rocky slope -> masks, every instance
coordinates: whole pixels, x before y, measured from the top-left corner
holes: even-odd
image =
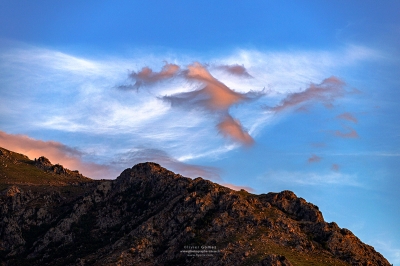
[[[8,182],[1,192],[0,201],[0,260],[3,265],[390,265],[387,260],[370,246],[363,243],[349,230],[340,228],[334,223],[326,223],[317,207],[289,191],[256,195],[251,194],[243,190],[238,192],[200,178],[193,180],[173,173],[154,163],[143,163],[126,170],[115,180],[92,181],[80,176],[68,176],[68,171],[55,171],[46,160],[46,167],[37,166],[38,160],[30,165],[47,174],[52,172],[54,180],[63,175],[63,181],[56,186],[12,184]],[[2,184],[6,177],[0,172]],[[67,183],[68,177],[75,181]]]

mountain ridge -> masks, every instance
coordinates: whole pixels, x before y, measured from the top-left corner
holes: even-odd
[[[52,189],[32,189],[33,185],[10,184],[0,192],[0,260],[3,265],[383,265],[390,265],[388,261],[372,247],[361,242],[350,230],[341,228],[335,223],[326,223],[318,207],[298,197],[291,191],[254,195],[244,190],[235,191],[202,178],[190,179],[174,173],[155,163],[140,163],[125,170],[114,180],[92,180],[80,177],[69,183],[65,181],[58,186],[41,184]],[[69,189],[78,189],[73,193],[63,193]],[[48,161],[45,166],[51,169]],[[53,178],[62,176],[54,174]],[[38,167],[44,172],[49,171]],[[4,174],[0,176],[4,180]]]

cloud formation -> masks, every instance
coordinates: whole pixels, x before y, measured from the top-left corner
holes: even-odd
[[[256,92],[250,91],[246,93],[240,93],[233,90],[217,79],[209,72],[205,66],[196,62],[182,70],[178,65],[170,64],[166,64],[160,72],[153,72],[149,67],[143,68],[139,73],[132,72],[129,77],[136,81],[132,88],[138,88],[142,85],[146,85],[163,80],[178,76],[189,82],[193,82],[198,85],[194,91],[176,93],[171,95],[166,95],[159,97],[164,101],[170,103],[172,107],[181,107],[190,109],[195,108],[200,108],[218,116],[220,121],[217,126],[222,135],[240,143],[247,145],[251,145],[254,141],[247,131],[245,131],[238,120],[234,120],[229,113],[229,109],[234,105],[257,99],[263,95],[263,92]],[[246,75],[247,72],[243,66],[235,65],[231,66],[223,66],[224,70],[228,71],[237,75]]]
[[[84,175],[93,178],[115,178],[110,174],[115,174],[109,166],[88,162],[84,162],[81,158],[83,153],[76,149],[67,146],[61,143],[53,141],[43,141],[34,139],[27,136],[18,134],[16,135],[0,131],[0,146],[6,149],[19,153],[25,154],[31,159],[37,158],[41,156],[45,156],[54,164],[58,163],[72,170],[79,170]]]
[[[248,146],[252,145],[254,142],[253,138],[248,134],[246,130],[244,130],[239,120],[233,119],[230,115],[226,115],[224,118],[217,126],[219,130],[222,135],[231,137],[233,139]]]
[[[343,113],[337,116],[336,118],[339,119],[346,120],[351,122],[358,123],[358,119],[355,117],[350,113],[348,112],[344,112],[346,113]]]
[[[202,64],[195,62],[187,67],[187,69],[183,71],[183,76],[186,80],[191,81],[198,82],[199,86],[196,90],[189,92],[179,93],[163,97],[164,100],[169,102],[173,105],[184,105],[186,104],[199,106],[211,111],[223,110],[227,111],[232,105],[256,99],[263,94],[254,92],[240,93],[234,91],[214,77]]]
[[[230,74],[241,77],[248,78],[253,78],[248,72],[244,66],[242,65],[235,64],[231,65],[220,65],[215,68],[220,69]]]
[[[336,172],[340,170],[340,166],[337,164],[332,164],[331,169],[331,170]]]
[[[314,154],[311,154],[313,155],[309,158],[308,159],[308,163],[316,163],[321,161],[322,157],[320,157]]]
[[[132,79],[136,81],[135,84],[131,85],[124,85],[119,87],[119,88],[124,89],[134,89],[138,90],[142,85],[151,85],[157,82],[164,80],[169,79],[173,77],[177,74],[178,74],[180,69],[179,65],[166,63],[160,72],[153,72],[152,68],[147,67],[143,67],[141,71],[137,72],[134,71],[128,76]]]
[[[334,131],[334,135],[341,138],[359,138],[359,136],[357,132],[357,131],[350,127],[345,127],[347,128],[347,132],[343,132],[339,130]]]
[[[336,98],[342,97],[345,93],[344,87],[345,83],[341,80],[333,76],[323,80],[320,84],[311,84],[306,90],[296,93],[291,93],[286,96],[277,106],[271,107],[266,107],[266,109],[277,113],[285,110],[291,108],[296,107],[302,104],[310,102],[321,102],[328,108],[332,107],[334,102]]]
[[[270,171],[265,174],[265,177],[272,181],[288,184],[296,184],[310,186],[318,186],[322,185],[329,186],[346,186],[363,187],[363,184],[358,181],[357,175],[351,174],[347,174],[336,171],[320,172],[288,171],[283,170],[281,171]]]

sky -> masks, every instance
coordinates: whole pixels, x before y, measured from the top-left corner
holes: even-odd
[[[114,179],[125,169],[140,162],[153,161],[177,173],[194,178],[199,176],[235,189],[244,189],[257,194],[290,190],[319,207],[327,221],[349,229],[364,242],[372,246],[395,265],[400,265],[400,192],[400,108],[398,103],[400,99],[400,3],[396,1],[250,1],[112,1],[15,1],[0,1],[0,146],[27,155],[32,159],[44,155],[53,163],[58,163],[96,179]]]

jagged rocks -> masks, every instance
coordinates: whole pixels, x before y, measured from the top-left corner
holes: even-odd
[[[46,169],[46,170],[52,167],[52,165],[50,161],[50,160],[43,156],[42,156],[37,159],[35,159],[35,164],[37,167]]]
[[[62,165],[58,164],[53,165],[50,161],[50,160],[43,156],[42,156],[37,159],[34,160],[35,164],[35,166],[48,172],[50,172],[59,175],[69,176],[81,178],[84,178],[84,176],[80,174],[78,170],[73,170],[73,171],[63,167]]]
[[[322,222],[323,218],[322,214],[319,210],[318,207],[310,203],[308,203],[303,199],[296,196],[293,192],[289,191],[284,191],[280,193],[268,193],[267,195],[263,195],[262,199],[281,210],[290,215],[292,215],[298,220],[308,221],[313,222]]]

